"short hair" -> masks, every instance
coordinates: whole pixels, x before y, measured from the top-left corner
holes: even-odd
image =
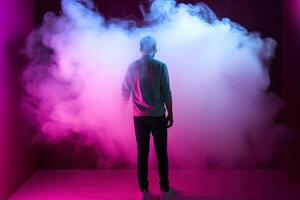
[[[156,49],[156,44],[157,44],[155,39],[154,38],[150,36],[147,36],[143,38],[140,41],[140,51],[143,53],[148,54],[152,52]]]

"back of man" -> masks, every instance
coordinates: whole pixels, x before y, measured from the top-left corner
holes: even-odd
[[[132,94],[133,106],[133,110],[134,116],[160,116],[165,115],[165,111],[164,102],[171,102],[171,93],[169,83],[169,79],[168,75],[167,66],[163,63],[155,59],[148,55],[144,55],[142,58],[136,61],[131,64],[126,75],[126,78],[131,88]],[[122,91],[126,94],[126,89]]]
[[[140,50],[142,54],[141,58],[131,64],[128,69],[125,76],[122,87],[122,97],[126,103],[132,95],[134,120],[134,125],[138,150],[137,168],[140,191],[140,195],[139,199],[145,200],[150,198],[148,190],[149,183],[148,180],[148,164],[150,135],[152,132],[158,163],[158,167],[160,179],[160,185],[162,193],[162,199],[169,200],[174,193],[169,187],[168,170],[167,141],[167,128],[172,126],[173,122],[172,103],[172,99],[170,87],[168,70],[166,64],[154,59],[156,51],[156,41],[151,37],[147,36],[140,41]],[[168,114],[166,118],[165,114],[166,110],[165,107],[166,106]]]

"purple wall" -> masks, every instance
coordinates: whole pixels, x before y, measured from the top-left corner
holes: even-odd
[[[255,0],[251,1],[247,0],[241,0],[237,1],[233,0],[224,0],[220,1],[214,0],[204,0],[216,13],[220,18],[227,17],[241,24],[251,31],[260,31],[264,37],[270,36],[278,42],[278,47],[276,52],[276,56],[272,64],[271,77],[271,89],[280,95],[281,93],[281,52],[282,48],[281,41],[281,13],[282,9],[280,0]],[[43,145],[41,149],[41,167],[46,169],[67,168],[93,168],[97,167],[97,150],[91,145],[87,148],[84,146],[78,150],[77,137],[72,137],[75,139],[63,141],[57,144]],[[142,24],[142,16],[139,10],[139,4],[141,3],[147,7],[147,1],[137,0],[132,0],[129,2],[122,0],[112,0],[108,1],[94,0],[97,6],[103,15],[107,18],[115,17],[135,19]],[[35,0],[35,21],[37,25],[41,24],[45,12],[50,11],[55,11],[58,15],[60,8],[60,0]],[[177,0],[177,2],[185,2],[196,3],[201,0]],[[279,167],[275,160],[271,167]],[[77,155],[73,154],[76,149]],[[85,159],[85,163],[81,161]]]
[[[300,70],[299,66],[300,60],[300,53],[299,49],[300,45],[300,0],[284,0],[283,3],[283,12],[282,35],[283,46],[282,55],[282,93],[287,105],[284,115],[284,119],[292,129],[296,132],[297,135],[287,154],[286,159],[286,163],[287,170],[291,176],[295,178],[300,182],[300,156],[299,158],[300,150],[300,83]]]
[[[20,87],[18,83],[20,71],[26,60],[21,55],[21,48],[24,43],[26,37],[30,32],[33,26],[34,19],[33,4],[33,0],[9,0],[11,1],[0,0],[0,57],[0,200],[7,199],[9,195],[13,192],[27,179],[32,175],[36,168],[36,164],[34,151],[34,146],[29,144],[30,139],[29,135],[30,131],[26,131],[26,126],[18,113],[19,103]]]

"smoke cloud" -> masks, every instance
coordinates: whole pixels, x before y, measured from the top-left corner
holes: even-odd
[[[140,57],[139,40],[146,35],[152,35],[157,41],[157,53],[156,58],[166,63],[169,71],[174,104],[174,126],[170,128],[168,146],[170,163],[174,167],[189,168],[187,167],[228,166],[255,166],[260,163],[269,163],[278,149],[278,139],[282,134],[282,125],[276,125],[274,121],[282,106],[281,100],[274,94],[268,91],[269,83],[269,67],[277,43],[271,38],[262,38],[259,33],[250,33],[242,26],[226,18],[220,20],[203,2],[196,5],[178,4],[173,0],[154,0],[149,13],[143,12],[146,26],[138,27],[131,21],[106,20],[94,7],[93,2],[89,0],[61,0],[62,13],[58,16],[51,12],[45,14],[43,24],[32,33],[28,39],[26,52],[31,61],[30,65],[24,70],[22,80],[27,94],[24,98],[24,112],[40,130],[40,137],[47,141],[58,141],[76,133],[86,136],[83,142],[87,144],[97,142],[99,157],[99,165],[110,167],[121,160],[129,166],[135,166],[136,158],[136,144],[133,126],[131,102],[123,113],[121,106],[121,85],[128,65]],[[155,155],[151,154],[151,164],[155,163]]]

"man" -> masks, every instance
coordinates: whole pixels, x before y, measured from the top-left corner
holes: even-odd
[[[162,193],[162,199],[168,200],[174,195],[174,191],[169,188],[168,169],[167,142],[167,128],[171,127],[173,124],[172,99],[170,87],[167,66],[154,58],[156,51],[156,40],[148,35],[140,40],[140,50],[142,54],[142,57],[131,64],[127,70],[125,78],[122,87],[122,97],[126,103],[132,95],[134,119],[134,124],[138,150],[138,160],[137,164],[139,185],[141,193],[140,192],[141,199],[149,199],[148,184],[148,163],[150,132],[154,139],[155,149],[158,161],[158,167],[160,179],[160,185]],[[168,113],[167,117],[165,117],[166,108]]]

